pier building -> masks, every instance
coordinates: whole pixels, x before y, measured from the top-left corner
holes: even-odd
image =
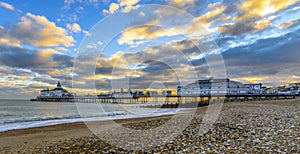
[[[60,82],[59,80],[55,88],[54,89],[50,89],[50,91],[48,87],[46,90],[42,90],[40,93],[40,97],[74,97],[74,95],[63,88],[62,87]]]
[[[230,94],[245,94],[250,90],[245,85],[241,83],[236,81],[232,81],[229,79],[228,78],[224,79],[219,79],[209,78],[211,79],[203,80],[197,80],[196,82],[183,86],[178,86],[177,89],[177,95],[180,96],[202,95],[212,95],[221,94],[219,95],[225,94],[223,95]]]

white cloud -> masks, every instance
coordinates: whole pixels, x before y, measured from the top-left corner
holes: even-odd
[[[98,43],[91,43],[86,46],[87,49],[92,49],[97,48],[97,47],[102,45],[104,43],[100,41],[96,42]]]
[[[126,13],[130,12],[131,10],[135,10],[139,8],[141,6],[139,5],[135,5],[141,0],[118,0],[119,4],[115,3],[111,3],[109,7],[109,10],[104,9],[102,12],[104,14],[112,14],[116,12],[117,10],[121,9],[121,12]]]
[[[72,24],[67,24],[67,29],[75,33],[78,33],[82,31],[80,25],[76,23],[74,23],[71,25]]]
[[[140,11],[139,16],[144,17],[145,15],[145,13],[144,12],[141,12]]]
[[[1,6],[12,11],[16,10],[13,8],[15,7],[10,4],[4,2],[0,2],[0,6]]]
[[[98,41],[97,44],[98,45],[102,45],[104,43],[102,41]]]
[[[72,5],[75,3],[83,4],[88,5],[92,5],[96,7],[98,6],[99,0],[64,0],[64,4],[63,9],[66,9],[67,10],[71,8],[71,4]]]
[[[119,4],[115,3],[111,3],[109,7],[109,10],[103,10],[103,13],[106,14],[111,14],[115,13],[115,10],[116,12],[119,8]]]
[[[88,49],[93,49],[97,47],[97,45],[95,44],[91,44],[93,43],[89,44],[85,47]]]
[[[101,12],[105,15],[110,13],[109,12],[109,11],[105,9]]]
[[[82,32],[86,35],[84,36],[92,36],[90,35],[92,34],[87,31],[83,30]]]

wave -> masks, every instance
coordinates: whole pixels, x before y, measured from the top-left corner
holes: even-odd
[[[35,116],[29,117],[11,118],[8,119],[6,118],[5,119],[0,121],[0,124],[20,123],[25,122],[42,121],[52,120],[67,119],[74,119],[81,118],[81,117],[78,113],[77,115],[61,116]],[[109,116],[126,115],[127,113],[123,111],[114,111],[112,112],[107,112],[103,114],[91,115],[87,117],[94,117]],[[7,116],[3,116],[5,117]]]
[[[163,109],[158,112],[155,112],[149,115],[135,115],[124,111],[120,111],[106,112],[105,114],[97,115],[92,115],[88,117],[82,117],[79,115],[68,116],[66,117],[62,116],[58,116],[52,117],[42,116],[38,117],[38,116],[33,117],[21,118],[17,118],[9,120],[3,121],[3,122],[0,126],[0,132],[11,130],[30,128],[37,127],[54,125],[61,124],[78,122],[97,121],[105,121],[109,120],[128,119],[137,118],[150,117],[154,117],[158,116],[175,114],[178,110],[167,109]],[[182,111],[184,110],[179,110]]]

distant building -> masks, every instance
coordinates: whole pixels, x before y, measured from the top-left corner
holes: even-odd
[[[113,92],[111,95],[112,98],[132,98],[133,95],[132,94],[130,90],[126,91],[122,90],[124,89],[122,87],[121,92]]]
[[[111,98],[113,96],[109,93],[100,93],[100,94],[96,96],[99,98]]]
[[[285,85],[285,89],[297,90],[300,89],[300,83],[291,83],[286,86]]]
[[[156,91],[147,91],[146,94],[146,96],[158,96],[158,92]]]
[[[232,81],[229,79],[228,78],[224,79],[219,79],[209,78],[211,79],[203,80],[197,80],[196,82],[183,86],[178,86],[177,89],[177,95],[182,96],[191,95],[202,95],[221,94],[245,94],[250,90],[245,85],[241,83],[236,81]]]
[[[278,92],[278,90],[274,87],[270,87],[272,88],[265,88],[264,90],[266,94],[277,94]]]
[[[47,90],[42,90],[40,93],[40,97],[74,97],[74,94],[68,92],[67,90],[63,89],[59,81],[58,82],[56,88],[49,90],[49,88],[45,89]]]
[[[286,95],[293,94],[293,92],[287,89],[283,89],[285,90],[279,90],[277,93],[277,94],[282,95]]]
[[[285,85],[285,90],[287,90],[291,91],[292,94],[300,95],[300,83],[292,83],[288,84],[286,87]]]
[[[178,86],[177,89],[177,96],[182,96],[182,86]]]
[[[264,93],[264,90],[261,83],[257,83],[255,84],[245,84],[245,87],[249,89],[248,94],[260,94]]]
[[[295,90],[295,95],[300,95],[300,89],[296,89],[298,90]]]
[[[142,91],[136,91],[133,93],[133,97],[138,97],[145,96],[144,92]]]
[[[166,91],[162,91],[162,96],[172,96],[172,91],[168,90],[164,90]]]

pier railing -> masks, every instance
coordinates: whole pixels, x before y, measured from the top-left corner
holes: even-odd
[[[129,103],[127,104],[136,103],[145,103],[162,105],[173,104],[199,103],[199,105],[203,105],[208,104],[210,100],[219,99],[223,100],[224,102],[235,101],[244,101],[255,100],[259,101],[266,100],[289,99],[294,99],[296,95],[289,95],[269,94],[214,94],[210,95],[188,95],[180,96],[176,95],[166,96],[150,96],[128,97],[113,97],[101,98],[94,96],[96,97],[38,97],[34,99],[31,100],[33,101],[52,102],[81,102],[86,103],[90,102],[111,103],[125,103],[123,104]]]

